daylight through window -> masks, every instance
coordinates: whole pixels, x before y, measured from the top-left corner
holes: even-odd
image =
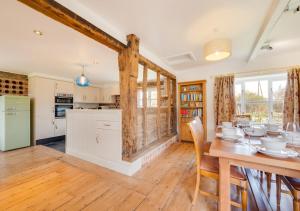
[[[250,114],[253,121],[260,123],[282,123],[283,113],[283,108],[284,96],[286,84],[286,74],[275,74],[273,75],[267,75],[263,76],[255,77],[236,78],[235,83],[236,112],[238,114]]]

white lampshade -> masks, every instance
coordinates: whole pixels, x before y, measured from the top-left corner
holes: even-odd
[[[209,61],[214,61],[221,60],[227,58],[231,55],[231,41],[228,39],[215,39],[217,40],[213,40],[205,44],[204,49],[204,51],[205,59]]]

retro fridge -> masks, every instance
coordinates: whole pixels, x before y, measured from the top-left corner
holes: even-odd
[[[30,146],[30,98],[26,96],[0,96],[0,150],[3,151],[11,150],[24,147]]]

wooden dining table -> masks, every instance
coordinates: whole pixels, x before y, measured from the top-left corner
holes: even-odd
[[[244,143],[244,144],[227,141],[223,140],[219,138],[215,138],[212,143],[208,154],[219,158],[219,175],[220,173],[219,182],[219,211],[229,211],[231,207],[230,202],[230,166],[237,166],[254,169],[260,170],[266,172],[287,176],[298,178],[300,178],[300,157],[288,158],[281,158],[273,157],[259,153],[255,149],[251,144]],[[300,152],[300,147],[293,147],[294,150]]]

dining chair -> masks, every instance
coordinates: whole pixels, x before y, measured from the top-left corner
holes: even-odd
[[[289,177],[278,175],[276,175],[276,181],[277,195],[276,193],[277,199],[277,206],[280,206],[281,194],[282,190],[281,189],[281,180],[286,185],[290,192],[293,198],[293,210],[296,211],[300,211],[300,179]]]
[[[239,115],[235,115],[234,120],[234,124],[236,125],[241,122],[246,122],[244,121],[249,122],[252,120],[250,119],[252,119],[250,114],[237,114]]]
[[[210,147],[212,142],[208,142],[207,140],[203,140],[204,145],[203,143],[203,149],[204,153],[207,153],[208,155]],[[194,119],[201,122],[202,124],[202,122],[199,116],[196,116]]]
[[[201,120],[197,118],[188,124],[193,138],[196,157],[197,173],[196,180],[196,184],[192,204],[195,205],[199,193],[205,196],[218,200],[218,186],[217,189],[217,194],[209,193],[210,192],[201,191],[200,188],[201,176],[207,177],[216,180],[218,183],[219,177],[219,162],[218,158],[207,155],[204,154],[204,133],[203,126]],[[242,170],[238,167],[232,166],[231,169],[231,184],[238,186],[241,191],[240,191],[242,203],[238,203],[231,200],[231,204],[236,207],[242,208],[243,211],[247,211],[247,199],[248,197],[247,192],[248,182]]]
[[[235,115],[235,118],[239,120],[246,120],[251,121],[251,114],[237,114],[239,115]]]

